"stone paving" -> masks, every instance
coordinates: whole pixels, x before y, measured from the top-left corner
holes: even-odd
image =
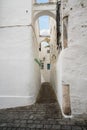
[[[52,93],[53,90],[52,90],[51,86],[47,85],[48,84],[43,84],[41,88],[40,92],[38,96],[37,101],[34,105],[22,107],[17,108],[13,108],[0,110],[0,130],[87,130],[87,117],[86,115],[82,117],[81,116],[76,118],[68,119],[66,119],[62,117],[60,109],[55,96],[54,92]]]

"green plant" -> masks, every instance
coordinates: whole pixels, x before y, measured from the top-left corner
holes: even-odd
[[[34,59],[37,64],[41,67],[41,65],[40,61],[36,58]]]

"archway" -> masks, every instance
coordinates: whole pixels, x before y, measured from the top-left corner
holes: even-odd
[[[34,19],[33,17],[34,21],[35,24],[36,21],[39,17],[47,15],[47,16],[52,17],[55,21],[56,19],[56,14],[50,11],[45,10],[43,11],[38,12],[38,11],[34,13]]]
[[[50,82],[50,78],[51,66],[51,56],[50,58],[52,48],[54,47],[52,44],[56,45],[57,46],[56,40],[54,39],[56,39],[56,35],[55,36],[56,33],[56,24],[55,15],[49,11],[45,11],[43,12],[45,13],[41,12],[35,15],[35,18],[34,23],[35,21],[38,25],[39,23],[39,19],[44,16],[48,16],[49,18],[48,17],[49,25],[49,33],[50,31],[49,35],[46,35],[46,32],[45,35],[40,35],[40,33],[39,33],[38,37],[39,41],[38,45],[39,49],[38,47],[39,51],[39,58],[41,62],[42,65],[41,70],[41,77],[42,75],[45,82]],[[47,41],[48,45],[44,47],[45,46],[41,47],[42,42],[45,42],[45,45]],[[55,52],[55,51],[51,54],[56,55],[54,54]],[[40,27],[39,26],[39,30],[40,32]],[[53,36],[52,38],[53,34],[55,35],[54,37]],[[36,32],[37,34],[37,29]],[[44,22],[43,24],[45,24]],[[53,33],[54,31],[55,33]],[[51,45],[51,49],[50,47]],[[55,44],[54,43],[55,41]],[[42,81],[43,83],[43,80]]]
[[[44,52],[43,53],[42,49],[47,53],[46,54],[49,58],[51,57],[47,55],[51,55],[48,53],[52,51],[49,51],[50,47],[50,46],[51,45],[51,49],[52,49],[53,45],[52,46],[51,44],[53,44],[54,44],[55,41],[55,45],[54,45],[55,47],[56,48],[57,48],[56,45],[57,47],[56,36],[56,30],[57,32],[56,27],[56,2],[52,3],[49,3],[48,5],[47,1],[50,2],[47,0],[43,2],[45,4],[40,3],[42,1],[38,0],[39,1],[39,4],[37,3],[34,4],[33,9],[33,23],[36,34],[37,39],[39,39],[38,42],[39,55],[43,55],[41,54],[41,50],[43,54]],[[41,17],[43,16],[48,16],[49,18],[49,23],[51,23],[50,27],[49,28],[49,35],[45,35],[44,37],[44,35],[40,35],[40,28],[38,26],[39,22],[38,22],[40,17]],[[43,48],[45,47],[41,48],[41,45],[42,39],[46,41],[44,42],[49,42],[49,47],[48,51],[47,48]],[[49,68],[50,61],[49,63],[46,63],[46,67],[45,68],[47,69],[48,67],[48,71],[46,70],[47,73],[49,70],[50,66]],[[53,36],[53,32],[55,32],[54,35],[55,35],[53,38],[52,34]],[[53,52],[52,54],[54,55],[55,52],[53,48],[54,54]],[[45,34],[47,34],[46,32]],[[52,42],[51,41],[52,39]]]

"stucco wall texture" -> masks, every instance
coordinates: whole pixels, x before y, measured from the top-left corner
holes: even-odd
[[[63,17],[68,15],[68,46],[67,48],[62,50],[61,54],[62,56],[62,82],[66,84],[66,83],[70,84],[70,89],[71,103],[72,115],[79,114],[87,113],[87,0],[69,0],[68,2],[66,1],[62,1],[63,7]]]
[[[38,65],[38,64],[33,60],[38,57],[38,52],[36,40],[33,28],[31,25],[32,19],[32,1],[26,0],[22,0],[16,1],[18,0],[13,1],[9,0],[5,1],[6,0],[0,0],[0,108],[14,107],[18,106],[22,106],[31,104],[35,102],[37,94],[39,90],[40,84],[40,69]]]

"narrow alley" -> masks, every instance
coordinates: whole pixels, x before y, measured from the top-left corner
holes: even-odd
[[[52,88],[49,84],[50,83],[43,83],[40,90],[39,94],[37,98],[37,102],[34,104],[29,106],[14,108],[0,110],[0,130],[87,130],[87,117],[86,119],[84,115],[84,119],[80,119],[79,117],[70,119],[68,118],[63,118],[58,104],[56,98],[55,94]]]
[[[87,0],[0,0],[0,130],[87,130]]]

